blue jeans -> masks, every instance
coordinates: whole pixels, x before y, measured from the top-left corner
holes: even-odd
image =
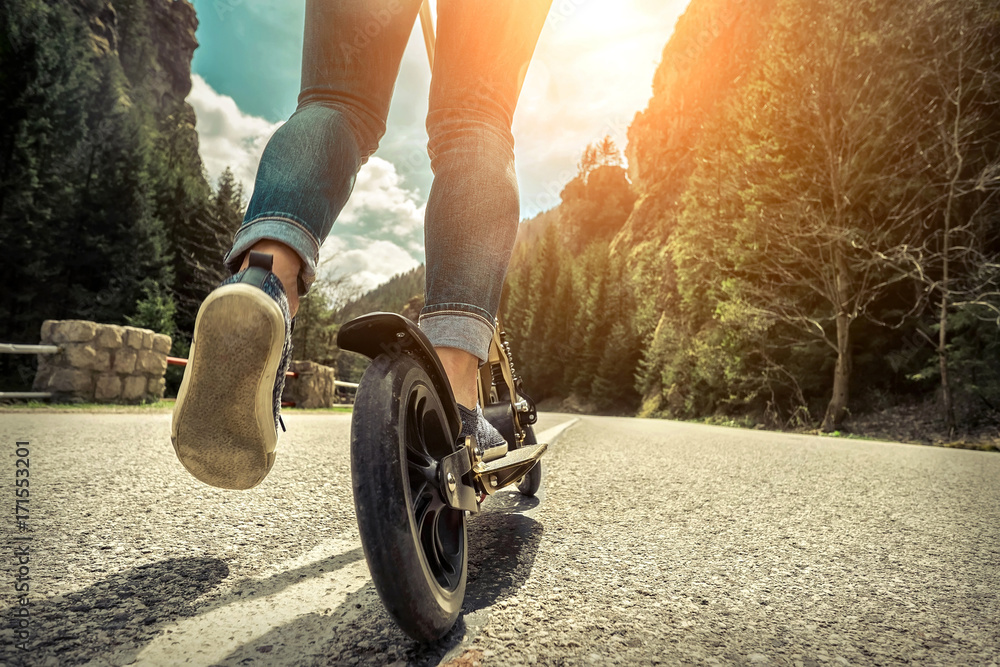
[[[420,315],[420,327],[435,346],[460,348],[486,360],[519,219],[519,198],[514,166],[512,119],[522,82],[552,0],[438,0],[438,35],[426,125],[434,180],[425,213],[426,305]],[[307,0],[301,91],[296,112],[271,138],[263,153],[248,211],[225,261],[231,270],[238,269],[246,252],[258,241],[269,238],[288,245],[302,257],[299,291],[305,293],[315,278],[319,250],[350,195],[358,170],[375,151],[382,136],[400,62],[418,12],[420,0]]]

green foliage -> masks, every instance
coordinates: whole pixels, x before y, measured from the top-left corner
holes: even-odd
[[[125,317],[127,324],[147,329],[173,337],[177,331],[174,316],[176,309],[172,295],[166,293],[163,287],[153,282],[147,282],[143,287],[143,297],[137,303],[135,307],[135,315]]]
[[[924,121],[939,99],[926,82],[941,74],[943,62],[918,36],[926,23],[912,17],[910,3],[855,4],[832,0],[810,3],[779,1],[768,28],[769,39],[737,89],[709,114],[691,151],[693,168],[680,201],[679,224],[666,241],[675,267],[678,302],[667,308],[644,354],[640,383],[647,396],[646,409],[687,417],[709,411],[752,410],[777,423],[800,422],[829,387],[816,380],[842,359],[844,384],[859,384],[849,371],[856,363],[871,371],[882,367],[897,330],[868,326],[867,321],[904,323],[922,307],[922,292],[914,287],[897,254],[924,244],[928,216],[945,198],[933,192],[940,182],[928,173],[926,152],[934,143],[935,130]],[[915,14],[932,10],[939,31],[954,5],[926,1]],[[831,400],[832,424],[841,419]],[[969,86],[981,96],[989,88]],[[863,344],[852,336],[863,330]],[[866,352],[883,347],[883,355]]]
[[[173,286],[178,304],[179,327],[191,331],[197,311],[205,297],[231,273],[222,263],[231,246],[233,237],[242,222],[245,209],[242,187],[236,181],[228,166],[218,181],[215,193],[204,194],[200,182],[190,180],[184,171],[166,170],[166,193],[159,205],[173,211],[172,256],[177,278]]]
[[[999,301],[1000,267],[1000,12],[983,0],[761,0],[755,3],[694,0],[664,53],[649,106],[629,130],[629,170],[609,137],[586,148],[560,203],[515,250],[501,310],[527,390],[537,399],[572,399],[600,410],[779,425],[838,427],[856,395],[886,405],[943,391],[942,358],[949,368],[959,414],[969,423],[994,417],[1000,403]],[[204,177],[191,108],[184,103],[177,64],[181,48],[160,31],[149,0],[117,0],[118,51],[95,43],[85,16],[97,6],[88,2],[23,0],[0,6],[0,245],[15,259],[0,266],[0,341],[36,342],[41,320],[77,317],[144,326],[174,335],[174,354],[185,357],[197,306],[228,273],[221,261],[244,214],[243,193],[228,170],[212,190]],[[346,282],[328,281],[303,298],[294,339],[297,357],[337,365],[342,379],[359,378],[366,361],[335,350],[335,331],[344,321],[373,310],[418,312],[425,280],[422,266],[355,300]],[[30,359],[0,360],[3,386],[31,384]],[[175,388],[180,371],[170,368],[167,385]]]
[[[0,86],[5,102],[0,114],[0,242],[14,260],[0,267],[0,280],[11,287],[0,295],[0,339],[36,343],[42,319],[82,318],[123,324],[143,299],[145,285],[171,286],[173,279],[163,212],[157,208],[158,183],[155,173],[157,128],[149,122],[148,110],[134,97],[138,85],[128,79],[115,52],[96,48],[87,24],[70,2],[7,2],[0,11]]]
[[[301,338],[293,338],[296,348],[296,358],[317,361],[335,366],[338,379],[347,382],[358,382],[368,366],[368,359],[358,354],[339,350],[336,346],[336,333],[341,325],[357,317],[375,311],[400,313],[412,319],[418,315],[423,304],[425,267],[421,265],[410,271],[395,276],[384,284],[359,296],[349,277],[320,281],[300,304],[300,310],[297,316],[296,335],[302,330]]]
[[[640,181],[631,184],[598,146],[588,147],[558,209],[558,230],[516,252],[505,311],[525,360],[520,364],[529,388],[546,397],[575,397],[602,409],[616,392],[641,405],[641,413],[693,418],[714,415],[782,426],[837,425],[846,417],[852,394],[879,395],[880,406],[928,394],[940,380],[936,331],[946,325],[950,366],[971,413],[989,414],[1000,402],[995,344],[1000,240],[1000,68],[996,63],[1000,18],[991,2],[934,0],[873,2],[779,0],[764,4],[752,20],[738,3],[717,3],[744,20],[719,20],[707,3],[693,3],[665,53],[650,106],[630,129],[630,173]],[[635,204],[632,185],[644,196]]]
[[[566,222],[565,211],[560,210],[560,222],[548,226],[538,242],[518,248],[508,274],[506,296],[501,311],[514,352],[517,367],[525,382],[526,390],[536,399],[574,396],[600,410],[632,410],[638,401],[634,377],[640,354],[641,338],[635,327],[636,301],[625,260],[611,257],[606,235],[587,236],[588,244],[575,255],[564,239],[580,234],[579,227]],[[579,199],[567,188],[563,194],[573,202],[588,201],[596,207],[613,210],[624,221],[635,197],[620,198],[609,194],[595,175],[606,169],[621,169],[617,167],[592,165],[598,148],[591,147],[585,154],[581,164]]]
[[[214,197],[204,177],[198,149],[193,110],[184,103],[184,71],[175,64],[186,55],[167,30],[153,30],[157,20],[149,0],[116,0],[116,39],[92,33],[88,18],[100,9],[99,3],[25,0],[0,6],[0,92],[5,102],[0,112],[0,242],[15,260],[0,266],[0,280],[11,287],[0,292],[0,340],[36,342],[43,319],[81,318],[111,323],[132,323],[174,335],[176,341],[188,338],[198,303],[226,274],[220,261],[242,216],[242,194],[227,173]],[[0,370],[8,379],[29,374],[19,361]]]
[[[329,298],[322,286],[314,288],[300,299],[293,336],[293,352],[295,360],[311,361],[330,366],[336,366],[339,351],[336,346],[336,335],[338,327],[334,320],[334,314],[329,302]]]
[[[112,323],[136,322],[169,333],[175,324],[174,288],[175,272],[177,226],[186,216],[174,206],[176,182],[183,180],[207,193],[192,123],[169,126],[162,107],[186,108],[182,99],[172,100],[152,90],[147,78],[170,54],[171,45],[157,45],[147,1],[118,2],[118,52],[95,39],[86,20],[93,3],[23,1],[4,4],[0,11],[0,91],[5,101],[0,113],[0,243],[15,260],[0,266],[0,280],[11,287],[0,294],[0,340],[35,342],[43,319],[83,318]],[[162,147],[183,137],[184,159],[171,164]]]
[[[166,383],[165,392],[165,397],[176,397],[183,379],[184,371],[184,367],[179,365],[168,365],[164,378]],[[191,342],[190,338],[180,335],[173,337],[172,345],[170,353],[171,356],[183,359],[189,359]]]
[[[957,309],[950,318],[950,340],[948,346],[951,373],[958,390],[958,400],[967,419],[994,418],[1000,409],[1000,365],[990,362],[1000,356],[1000,329],[991,311],[983,306],[975,305]],[[924,342],[922,353],[916,358],[924,363],[907,377],[927,388],[933,389],[940,381],[940,370],[939,361],[930,342]],[[927,327],[936,340],[938,324]]]

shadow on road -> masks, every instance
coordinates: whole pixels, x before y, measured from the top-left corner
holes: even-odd
[[[511,504],[537,505],[536,498],[502,502],[499,497],[492,499],[484,513],[472,517],[469,522],[469,575],[463,612],[454,628],[440,640],[430,643],[415,642],[401,631],[385,610],[371,582],[349,594],[337,608],[324,613],[307,613],[237,649],[219,663],[226,665],[249,664],[285,665],[308,663],[314,661],[318,664],[349,664],[354,657],[359,664],[404,664],[416,666],[434,665],[464,639],[470,628],[466,621],[480,611],[515,594],[529,577],[543,532],[542,526],[535,520],[517,513],[509,514]]]
[[[253,599],[275,595],[290,586],[311,577],[316,577],[328,572],[342,568],[364,558],[363,548],[358,547],[350,551],[323,559],[300,567],[284,571],[262,580],[250,580],[240,585],[238,582],[232,593],[198,608],[198,613],[203,614],[226,605],[235,600],[245,603]]]
[[[14,649],[13,627],[4,627],[0,664],[32,665],[54,660],[61,665],[83,664],[99,657],[114,657],[115,664],[128,664],[167,627],[185,619],[201,616],[231,604],[271,596],[299,582],[344,567],[364,558],[360,548],[273,575],[267,579],[230,582],[231,591],[207,602],[202,599],[231,575],[228,564],[219,558],[204,557],[175,558],[141,566],[113,575],[82,590],[31,603],[29,653]],[[462,613],[456,626],[441,640],[428,644],[416,643],[399,630],[384,609],[370,582],[345,597],[336,609],[306,614],[233,651],[222,664],[299,664],[312,658],[324,662],[359,658],[361,664],[403,662],[412,665],[435,664],[486,620],[479,612],[516,593],[530,575],[544,528],[535,520],[520,513],[538,504],[536,499],[511,495],[492,498],[482,513],[469,519],[469,575]],[[13,619],[16,606],[3,609],[4,619]],[[315,609],[322,609],[322,601],[317,599]]]
[[[503,504],[537,504],[537,499],[521,497],[518,493],[515,500],[506,500],[498,497],[492,499],[489,509],[469,522],[469,579],[463,612],[468,614],[493,605],[498,601],[516,593],[529,577],[543,533],[543,526],[533,519],[511,511]]]
[[[494,496],[489,499],[488,503],[484,506],[487,513],[499,512],[512,513],[523,513],[535,508],[540,504],[539,498],[525,496],[519,493],[513,492],[505,492]]]
[[[106,650],[109,645],[143,645],[155,636],[159,627],[176,619],[196,614],[195,602],[199,597],[217,587],[229,574],[228,565],[220,559],[207,557],[189,557],[165,560],[118,573],[83,590],[42,600],[31,598],[29,628],[29,651],[21,651],[13,647],[13,642],[3,641],[0,647],[0,664],[42,664],[54,656],[60,665],[83,664]],[[17,607],[9,607],[2,612],[4,621],[13,618]],[[8,626],[4,635],[13,630]]]
[[[185,618],[200,616],[238,600],[242,602],[273,595],[302,580],[344,567],[364,558],[361,547],[348,552],[276,574],[266,579],[233,582],[233,591],[208,603],[198,604],[198,599],[218,586],[231,573],[224,560],[206,557],[176,558],[142,566],[114,575],[83,590],[41,601],[33,601],[30,607],[31,651],[5,654],[14,650],[13,642],[3,641],[0,664],[41,664],[51,657],[57,658],[60,665],[83,664],[113,649],[119,662],[138,655],[163,627]],[[15,607],[4,610],[4,619],[13,618]]]

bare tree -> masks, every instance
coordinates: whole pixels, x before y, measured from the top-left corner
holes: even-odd
[[[317,278],[314,286],[322,290],[328,298],[331,309],[339,310],[361,297],[365,291],[352,274],[335,270],[336,264],[342,260],[342,253],[337,252],[324,258],[317,265]]]
[[[723,284],[729,298],[821,342],[836,356],[831,395],[821,426],[826,431],[839,429],[847,413],[853,364],[852,325],[889,286],[905,278],[905,273],[881,259],[888,249],[911,242],[920,226],[913,223],[920,207],[912,176],[921,169],[910,132],[923,112],[919,105],[919,84],[908,75],[909,56],[894,46],[901,41],[889,19],[901,9],[891,3],[876,14],[854,3],[829,0],[805,5],[788,4],[779,10],[778,30],[763,59],[762,71],[732,115],[732,123],[741,124],[739,145],[725,158],[736,160],[737,197],[733,239],[725,239],[724,260],[736,278]]]
[[[921,221],[927,235],[916,245],[896,248],[892,258],[908,269],[936,310],[937,336],[933,342],[937,353],[944,420],[952,438],[957,428],[949,365],[949,318],[956,308],[978,306],[992,310],[1000,319],[1000,310],[996,305],[996,261],[985,252],[987,223],[1000,193],[1000,75],[995,45],[1000,37],[1000,17],[987,4],[975,1],[925,0],[912,11],[913,33],[920,50],[920,81],[929,98],[919,154],[924,158],[925,182]]]

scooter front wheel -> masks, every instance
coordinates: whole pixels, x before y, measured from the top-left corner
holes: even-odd
[[[530,497],[534,497],[537,493],[540,487],[542,476],[542,463],[539,459],[527,474],[517,483],[517,487],[521,494]],[[533,426],[527,425],[525,428],[525,439],[523,445],[526,446],[538,444],[534,431]]]
[[[424,641],[440,638],[455,624],[464,598],[467,578],[467,540],[465,512],[448,507],[442,497],[438,473],[438,461],[455,450],[458,434],[451,434],[441,400],[422,364],[405,354],[383,354],[372,361],[359,385],[352,419],[351,452],[353,490],[360,535],[373,581],[382,602],[401,628],[412,638]]]

